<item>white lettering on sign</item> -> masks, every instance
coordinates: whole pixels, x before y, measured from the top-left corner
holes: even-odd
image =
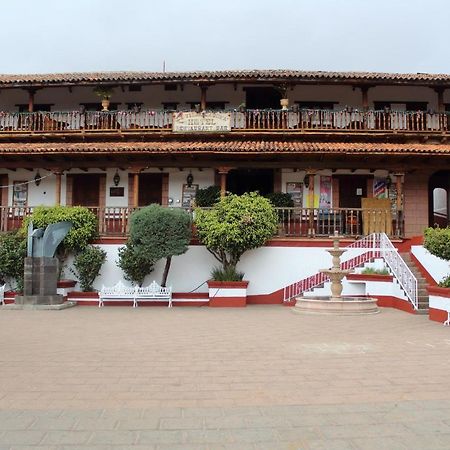
[[[231,114],[222,112],[177,112],[173,114],[173,132],[222,132],[231,131]]]

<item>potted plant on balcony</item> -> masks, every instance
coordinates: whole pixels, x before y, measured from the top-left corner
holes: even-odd
[[[103,111],[108,111],[109,109],[110,103],[110,99],[114,91],[111,87],[109,87],[99,86],[94,89],[94,93],[103,100],[100,101],[103,108]]]
[[[277,214],[269,201],[256,193],[249,193],[241,196],[232,195],[222,198],[209,210],[196,209],[196,223],[199,240],[205,245],[208,250],[220,263],[221,267],[214,269],[211,279],[208,283],[210,299],[210,306],[246,306],[246,302],[248,281],[243,280],[243,274],[238,272],[236,267],[241,257],[246,251],[260,247],[273,236],[277,228]]]

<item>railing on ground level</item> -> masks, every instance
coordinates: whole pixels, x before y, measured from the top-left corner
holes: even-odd
[[[344,270],[354,269],[378,257],[382,257],[399,283],[408,299],[416,310],[418,309],[418,285],[417,280],[388,237],[385,233],[372,233],[344,248],[349,249],[365,249],[366,251],[341,263],[340,267]],[[293,299],[314,288],[330,280],[328,276],[322,273],[316,273],[284,288],[284,301],[288,302]]]
[[[337,231],[341,235],[351,237],[366,235],[374,231],[378,232],[392,230],[389,234],[393,236],[402,236],[403,224],[400,215],[396,215],[392,220],[391,211],[376,209],[348,208],[276,208],[279,220],[278,228],[276,236],[292,238],[297,237],[327,237]],[[136,208],[128,207],[87,207],[98,217],[98,231],[101,236],[112,236],[123,237],[127,236],[129,229],[129,220],[132,213]],[[6,231],[20,228],[24,217],[32,213],[33,207],[24,207],[0,206],[0,231]],[[194,214],[192,209],[187,209],[190,214]]]
[[[231,111],[231,131],[261,130],[306,131],[347,131],[374,132],[378,131],[389,132],[447,132],[450,128],[450,114],[419,111],[370,111],[344,110],[340,111],[307,109],[298,111],[288,110],[261,110]],[[120,110],[107,112],[88,111],[54,112],[0,112],[0,133],[29,132],[57,132],[61,133],[106,131],[159,130],[172,131],[173,112],[161,110],[148,110],[136,111]]]

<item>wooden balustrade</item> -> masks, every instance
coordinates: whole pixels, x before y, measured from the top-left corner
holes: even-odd
[[[340,235],[352,237],[364,235],[374,232],[386,232],[392,236],[403,236],[403,220],[399,214],[392,218],[391,211],[374,209],[350,208],[333,208],[329,209],[313,208],[276,208],[279,220],[279,224],[277,232],[277,237],[315,237],[322,236],[327,237],[337,231]],[[100,236],[126,237],[128,235],[131,215],[137,208],[119,207],[88,207],[98,217],[98,228]],[[24,218],[32,213],[33,207],[22,207],[0,206],[0,231],[4,232],[20,228]],[[193,210],[188,210],[189,214],[194,215]]]
[[[231,111],[231,131],[258,130],[265,131],[270,130],[295,131],[299,132],[332,130],[338,132],[350,131],[355,132],[448,132],[450,125],[450,117],[449,113],[378,111],[360,111],[302,110],[298,111],[286,110],[248,110],[243,112]],[[39,133],[57,133],[144,130],[148,131],[157,130],[172,130],[173,113],[169,111],[137,111],[85,112],[75,111],[71,112],[44,112],[20,113],[0,112],[0,133],[26,132]]]

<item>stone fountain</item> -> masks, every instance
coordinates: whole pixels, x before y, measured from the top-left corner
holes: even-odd
[[[319,296],[303,297],[297,298],[296,304],[292,311],[298,313],[313,314],[348,315],[375,314],[379,312],[377,305],[377,300],[373,298],[344,296],[341,295],[343,290],[342,279],[352,270],[343,270],[340,266],[340,259],[342,255],[346,250],[339,247],[339,243],[341,238],[336,230],[334,235],[329,237],[333,239],[333,248],[326,250],[332,255],[332,265],[331,269],[322,269],[320,272],[328,275],[331,281],[331,296]]]

